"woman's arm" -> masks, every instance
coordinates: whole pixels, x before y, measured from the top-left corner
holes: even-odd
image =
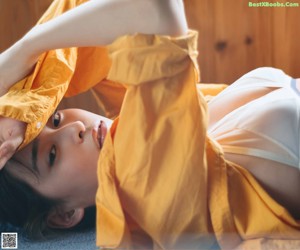
[[[127,34],[141,33],[177,36],[186,33],[187,27],[182,0],[92,0],[65,13],[58,17],[43,24],[37,25],[31,30],[21,39],[9,49],[0,55],[0,96],[4,94],[15,83],[30,73],[40,54],[46,51],[59,48],[91,46],[107,45],[120,36]]]
[[[186,32],[187,28],[184,16],[181,0],[101,0],[91,0],[46,23],[37,26],[30,31],[25,37],[24,41],[30,49],[36,53],[40,53],[49,50],[58,48],[105,45],[109,44],[119,36],[137,33],[156,34],[176,36],[181,35]]]
[[[6,93],[13,84],[29,74],[36,62],[38,57],[42,52],[53,49],[74,46],[87,46],[104,45],[112,41],[119,36],[124,34],[141,33],[152,33],[168,35],[180,35],[185,33],[187,29],[182,0],[93,0],[77,7],[46,23],[36,26],[21,39],[10,48],[0,55],[0,96]],[[24,128],[26,124],[16,120],[8,120],[9,118],[2,117],[0,122],[2,126],[6,118],[9,122],[13,122],[17,129],[7,137],[3,130],[1,130],[0,141],[0,170],[20,145],[24,138]]]

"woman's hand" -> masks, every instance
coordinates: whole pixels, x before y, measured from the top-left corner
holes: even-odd
[[[23,141],[25,136],[26,127],[26,123],[13,119],[0,116],[0,149],[0,170],[4,167],[7,161],[11,158]]]
[[[29,74],[32,70],[37,61],[38,57],[34,53],[30,52],[26,45],[26,42],[22,39],[21,39],[7,50],[0,54],[0,96],[4,95],[8,91],[11,86]]]

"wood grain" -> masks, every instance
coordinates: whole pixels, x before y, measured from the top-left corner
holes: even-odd
[[[254,68],[264,66],[271,66],[281,68],[287,73],[295,77],[300,77],[300,27],[299,23],[300,15],[300,7],[287,8],[289,7],[280,8],[268,7],[252,8],[248,6],[249,0],[184,0],[188,21],[190,27],[199,31],[199,61],[201,72],[201,78],[202,82],[222,82],[231,83],[243,74]],[[28,31],[36,22],[53,0],[0,0],[0,52],[7,48]],[[300,4],[300,0],[293,0],[292,2]]]
[[[300,1],[292,1],[298,3],[299,7],[283,7],[279,8],[271,7],[260,7],[256,8],[247,6],[250,1],[244,0],[185,0],[186,13],[190,27],[199,30],[199,61],[201,72],[201,78],[202,82],[232,82],[245,73],[257,67],[268,66],[277,67],[282,69],[287,73],[295,77],[300,77],[300,27],[299,22],[300,12]]]
[[[0,32],[1,36],[0,43],[0,52],[6,49],[16,41],[22,37],[38,20],[48,7],[51,4],[52,0],[0,0]]]

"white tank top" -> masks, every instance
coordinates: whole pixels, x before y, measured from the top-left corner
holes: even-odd
[[[260,68],[250,72],[239,79],[212,100],[208,105],[209,106],[214,102],[218,102],[218,105],[224,105],[228,104],[228,97],[234,93],[244,93],[249,89],[265,87],[270,88],[270,92],[256,99],[250,101],[227,114],[218,121],[208,128],[208,135],[217,141],[222,147],[226,154],[244,157],[244,155],[251,157],[258,164],[263,161],[291,166],[300,169],[299,162],[299,137],[300,133],[299,128],[300,97],[295,84],[295,80],[285,74],[281,70],[270,68]],[[222,98],[226,95],[227,103],[222,103]]]

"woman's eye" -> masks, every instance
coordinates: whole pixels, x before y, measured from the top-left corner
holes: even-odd
[[[54,165],[56,157],[56,148],[54,144],[51,148],[49,155],[49,165],[52,166]]]
[[[60,123],[61,117],[59,112],[56,112],[53,114],[52,121],[54,127],[58,127]]]

